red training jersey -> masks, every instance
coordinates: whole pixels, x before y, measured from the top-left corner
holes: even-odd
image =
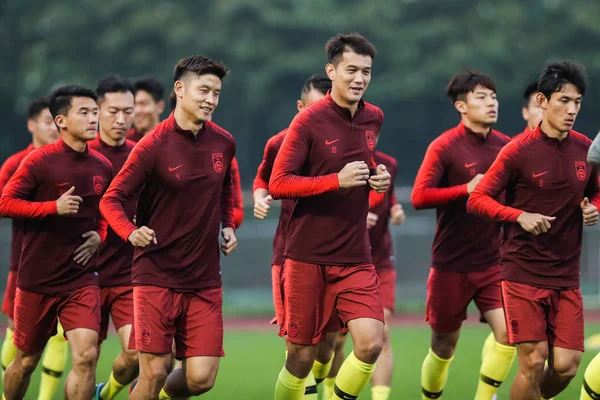
[[[10,255],[9,268],[10,271],[17,271],[21,254],[22,245],[25,233],[24,232],[24,221],[19,219],[12,219],[12,235]],[[34,150],[33,144],[30,144],[28,147],[14,154],[5,161],[0,169],[0,195],[2,192],[4,187],[12,176],[16,171],[22,161],[30,152]]]
[[[517,140],[520,137],[530,132],[529,128],[526,126],[522,132],[516,135],[511,138],[511,141]]]
[[[389,227],[390,211],[391,207],[398,204],[394,192],[394,183],[397,172],[397,162],[395,158],[380,151],[375,151],[374,160],[377,165],[381,164],[385,165],[391,176],[391,183],[388,190],[384,194],[382,201],[371,207],[370,211],[378,216],[377,224],[368,231],[371,245],[371,249],[372,261],[375,266],[377,271],[381,271],[394,268],[393,245],[392,239]]]
[[[234,228],[234,193],[231,174],[231,162],[235,154],[235,143],[231,135],[213,122],[207,121],[196,135],[179,127],[172,112],[169,117],[154,128],[136,145],[119,173],[115,178],[101,201],[100,209],[116,233],[125,241],[136,228],[123,208],[126,204],[139,193],[136,215],[137,226],[146,226],[155,231],[157,242],[144,248],[135,248],[132,269],[132,284],[164,287],[180,291],[192,291],[221,286],[219,247],[220,226]]]
[[[99,287],[111,287],[131,285],[131,267],[133,259],[134,247],[127,241],[125,241],[118,236],[109,225],[106,239],[99,249],[98,264]],[[103,155],[111,162],[114,176],[118,174],[130,153],[135,146],[134,142],[127,140],[121,145],[117,146],[111,146],[102,141],[100,133],[96,139],[90,142],[89,146]],[[125,211],[129,219],[132,221],[136,211],[136,201],[133,197],[124,206]]]
[[[56,143],[44,146],[30,153],[23,161],[4,189],[0,202],[0,216],[27,219],[19,267],[17,286],[24,291],[50,295],[67,294],[86,286],[98,284],[96,269],[96,256],[84,266],[74,261],[73,252],[87,240],[81,237],[86,232],[95,230],[103,240],[107,237],[107,224],[98,211],[98,206],[100,199],[112,177],[112,166],[106,158],[89,147],[83,152],[77,152],[60,139]],[[80,196],[83,200],[76,215],[57,215],[57,199],[72,186],[76,187],[73,195]]]
[[[582,242],[583,219],[580,204],[586,195],[594,206],[600,208],[600,198],[597,169],[586,162],[587,153],[592,141],[580,133],[571,130],[563,141],[548,137],[539,127],[505,147],[468,200],[468,212],[496,221],[504,222],[504,238],[502,244],[502,278],[508,280],[545,288],[566,289],[579,287],[580,258]],[[522,212],[538,213],[556,218],[548,232],[537,236],[523,230],[516,221]],[[506,205],[499,204],[494,198],[506,190]]]
[[[485,137],[466,128],[462,121],[459,125],[445,132],[432,142],[428,148],[415,180],[411,199],[414,209],[436,208],[437,224],[432,247],[432,267],[448,271],[461,272],[479,271],[498,265],[500,257],[501,224],[483,220],[467,213],[466,204],[468,196],[467,183],[479,173],[485,173],[492,164],[500,151],[511,139],[495,130],[491,130]]]
[[[135,143],[139,142],[145,135],[136,131],[134,127],[132,127],[128,132],[126,138],[131,141]]]
[[[236,230],[242,224],[244,215],[244,209],[240,175],[238,163],[235,157],[231,160],[231,173],[232,181],[234,192],[234,221]]]
[[[353,118],[349,109],[338,106],[328,93],[325,98],[314,103],[293,119],[275,161],[269,185],[269,190],[273,198],[292,198],[296,200],[289,222],[285,256],[291,259],[314,264],[337,265],[362,265],[371,263],[370,245],[366,225],[366,219],[369,207],[369,185],[347,189],[339,188],[338,173],[346,164],[355,161],[363,161],[374,168],[373,157],[376,140],[379,134],[384,116],[379,108],[361,100]]]
[[[287,132],[287,128],[277,134],[271,137],[267,142],[264,150],[263,159],[257,170],[257,174],[254,180],[253,187],[253,191],[260,188],[269,190],[269,183],[271,176],[275,159],[280,149]],[[279,220],[273,241],[273,252],[272,265],[283,265],[285,248],[285,239],[287,232],[287,225],[295,203],[295,199],[282,199]]]

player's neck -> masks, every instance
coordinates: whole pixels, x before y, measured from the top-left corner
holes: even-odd
[[[338,106],[349,109],[351,115],[353,118],[358,108],[358,102],[354,103],[350,103],[342,97],[338,95],[336,91],[333,88],[330,93],[330,95],[333,100]]]
[[[528,124],[527,126],[528,130],[532,131],[536,129],[537,127],[537,125],[532,125]]]
[[[567,136],[569,132],[570,131],[562,132],[552,126],[547,120],[543,120],[540,126],[540,128],[544,134],[545,134],[549,137],[554,138],[561,140],[567,137]]]
[[[69,147],[75,151],[80,153],[85,151],[87,146],[87,142],[79,139],[77,139],[70,135],[63,132],[61,132],[61,137],[64,143]]]
[[[486,124],[482,124],[473,122],[465,118],[463,118],[463,122],[464,126],[473,132],[481,135],[485,137],[487,136],[491,129],[491,126]]]
[[[37,148],[43,145],[41,142],[34,137],[33,138],[32,143],[34,148]]]
[[[190,114],[185,112],[182,108],[176,106],[174,113],[174,117],[176,122],[178,126],[184,130],[188,130],[192,132],[195,137],[202,127],[203,127],[204,121],[198,121],[193,118]]]
[[[123,145],[125,142],[126,138],[124,137],[118,140],[113,139],[108,135],[101,131],[100,131],[99,135],[102,142],[110,146],[115,147]]]

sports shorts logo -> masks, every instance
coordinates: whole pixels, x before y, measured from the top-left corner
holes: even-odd
[[[585,181],[587,175],[586,166],[586,162],[582,161],[575,161],[576,174],[577,178],[581,181]]]
[[[511,320],[511,326],[512,334],[518,334],[519,332],[519,324],[517,320]]]
[[[212,153],[212,161],[214,170],[218,173],[222,173],[224,171],[223,154],[224,153]]]
[[[101,176],[93,176],[93,184],[95,193],[98,195],[102,194],[103,188],[104,187],[103,182],[103,177]]]
[[[15,330],[13,334],[14,343],[16,346],[23,347],[25,344],[25,334],[18,330]]]
[[[288,335],[291,337],[296,337],[298,334],[298,327],[297,322],[293,321],[290,321],[288,325]]]
[[[366,140],[369,150],[374,150],[375,146],[375,135],[373,131],[366,131]]]
[[[143,329],[141,335],[141,341],[143,345],[149,345],[151,340],[151,332],[147,330]]]

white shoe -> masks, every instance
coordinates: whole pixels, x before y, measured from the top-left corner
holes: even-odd
[[[491,400],[497,400],[497,396],[495,393]]]

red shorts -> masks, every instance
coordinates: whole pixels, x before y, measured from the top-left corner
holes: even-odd
[[[272,324],[276,324],[280,326],[283,324],[283,284],[282,265],[272,265],[272,288],[273,300],[275,315],[271,322]]]
[[[500,266],[495,266],[481,271],[465,272],[455,272],[445,271],[432,267],[427,282],[426,319],[434,332],[447,333],[458,331],[467,316],[467,307],[473,299],[482,317],[484,313],[490,310],[502,308],[500,277]]]
[[[14,310],[15,298],[17,286],[17,271],[9,271],[3,300],[2,305],[2,311],[9,319],[14,320]]]
[[[101,320],[99,341],[103,342],[107,337],[109,322],[111,318],[116,331],[127,325],[133,325],[133,290],[132,286],[118,286],[116,287],[109,287],[101,288],[100,292],[101,298]]]
[[[224,357],[223,343],[222,288],[207,289],[195,292],[177,292],[171,289],[153,286],[133,286],[134,323],[128,347],[145,353],[168,354],[172,352],[172,344],[175,339],[176,351],[176,358],[180,359],[201,356]]]
[[[379,291],[379,283],[375,268],[372,264],[357,266],[332,266],[307,263],[286,259],[284,270],[285,279],[284,286],[284,323],[280,331],[280,335],[287,335],[287,339],[292,343],[304,345],[316,344],[323,340],[329,324],[333,321],[340,327],[345,327],[350,320],[361,318],[371,318],[384,321],[383,309]],[[337,316],[333,318],[335,309]]]
[[[87,286],[76,291],[69,296],[56,297],[24,291],[17,288],[15,300],[15,322],[14,343],[17,348],[27,354],[34,354],[43,350],[48,340],[57,333],[57,323],[59,318],[65,333],[71,330],[85,328],[99,332],[100,326],[100,289],[96,286]]]
[[[509,343],[514,344],[524,342],[548,341],[549,345],[569,349],[584,351],[584,333],[583,300],[579,289],[561,290],[540,288],[525,284],[509,281],[502,281],[502,293]]]
[[[377,272],[380,284],[380,291],[383,308],[394,312],[395,306],[396,277],[396,270],[392,268],[388,268]]]

